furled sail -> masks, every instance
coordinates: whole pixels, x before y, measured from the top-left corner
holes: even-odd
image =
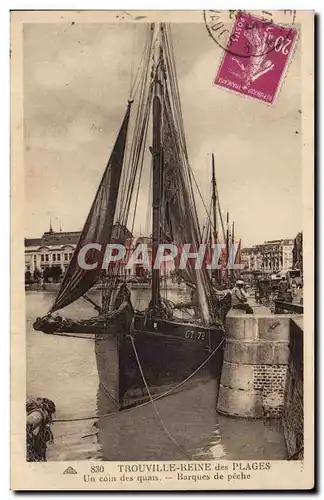
[[[191,189],[190,177],[188,174],[188,167],[182,154],[177,132],[172,114],[172,109],[170,100],[167,90],[165,96],[162,139],[163,147],[163,180],[162,209],[164,213],[164,232],[170,234],[174,243],[179,247],[186,243],[191,243],[190,252],[197,252],[201,242],[201,238],[198,221]],[[210,323],[212,320],[208,304],[208,297],[212,293],[211,283],[204,265],[199,269],[195,269],[195,263],[189,260],[187,266],[182,271],[183,278],[188,282],[193,283],[196,287],[199,304],[203,319],[206,323]]]
[[[104,256],[105,246],[110,242],[112,234],[116,205],[124,158],[131,103],[129,102],[124,118],[106,168],[75,250],[58,294],[50,312],[56,311],[72,303],[89,290],[97,281],[101,273],[102,261]],[[102,251],[94,248],[88,250],[85,256],[85,262],[89,265],[98,263],[95,269],[84,269],[79,265],[78,258],[80,251],[85,245],[94,243],[102,245]]]

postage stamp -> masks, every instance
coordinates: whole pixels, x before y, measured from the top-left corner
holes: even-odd
[[[214,82],[218,86],[223,87],[238,93],[243,94],[267,103],[273,104],[276,98],[290,58],[293,52],[297,37],[296,29],[279,25],[263,20],[246,13],[238,12],[230,37]]]

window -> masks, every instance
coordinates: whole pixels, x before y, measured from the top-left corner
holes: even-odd
[[[60,261],[61,259],[61,254],[57,254],[57,260]]]
[[[56,261],[56,254],[53,254],[52,258],[53,256],[53,262]]]
[[[34,259],[35,264],[36,262],[36,255],[34,255],[33,257]]]
[[[44,254],[41,254],[41,262],[44,262],[45,258]]]
[[[64,253],[64,260],[67,261],[68,259],[68,254],[66,253]]]
[[[48,262],[49,260],[49,256],[47,253],[45,256],[45,261]]]

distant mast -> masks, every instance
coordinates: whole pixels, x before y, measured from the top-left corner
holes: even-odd
[[[230,236],[229,231],[229,213],[227,210],[226,219],[226,254],[227,260],[228,262],[229,252],[229,240]]]
[[[229,211],[227,211],[226,220],[226,268],[227,270],[226,275],[226,279],[229,284],[230,270],[228,269],[229,259],[229,241],[230,237],[229,222]]]
[[[214,244],[216,245],[218,242],[218,237],[217,216],[217,202],[216,185],[215,168],[214,153],[212,153],[212,197],[213,217],[213,228]]]
[[[232,224],[232,228],[231,241],[232,245],[233,245],[231,250],[232,252],[234,251],[235,237],[235,224],[233,220]],[[234,278],[235,276],[235,272],[232,268],[232,270],[229,270],[230,275]],[[234,258],[234,263],[235,261],[235,256]]]

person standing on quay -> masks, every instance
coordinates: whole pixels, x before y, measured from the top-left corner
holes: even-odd
[[[243,310],[248,314],[254,314],[253,310],[247,302],[247,299],[245,291],[243,287],[244,287],[244,282],[241,280],[237,280],[235,286],[232,290],[231,292],[232,298],[232,308],[234,309],[238,309]]]

